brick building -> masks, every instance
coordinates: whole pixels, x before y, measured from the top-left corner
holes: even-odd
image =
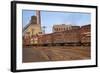
[[[59,25],[54,25],[52,30],[54,31],[52,32],[60,32],[69,30],[74,29],[79,29],[81,27],[79,26],[75,26],[63,24],[57,24]]]

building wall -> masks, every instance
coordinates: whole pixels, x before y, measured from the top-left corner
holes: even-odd
[[[59,25],[54,25],[53,28],[53,32],[58,32],[65,31],[73,29],[79,29],[81,27],[79,26],[75,26],[63,24],[57,24]]]
[[[29,26],[25,31],[24,35],[28,33],[30,37],[33,35],[39,35],[40,33],[41,31],[42,33],[41,28],[40,26],[36,24],[33,24]]]

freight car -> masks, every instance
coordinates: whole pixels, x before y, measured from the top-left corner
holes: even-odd
[[[79,33],[79,29],[72,29],[74,30],[69,30],[61,32],[56,32],[52,34],[53,36],[53,41],[52,41],[54,45],[58,45],[56,44],[63,45],[80,45],[80,40]]]
[[[65,43],[64,38],[65,34],[64,36],[64,32],[56,32],[52,34],[52,45],[63,45]]]
[[[82,26],[80,30],[80,34],[81,40],[80,38],[81,42],[81,45],[87,46],[88,44],[88,46],[91,45],[91,26],[89,25],[84,25],[86,26]]]
[[[80,45],[80,36],[79,29],[72,29],[74,30],[65,31],[64,36],[63,40],[64,39],[65,40],[65,44],[68,45]]]
[[[91,45],[90,40],[91,42],[91,38],[90,35],[85,35],[85,36],[81,38],[81,44],[85,46],[88,46],[86,45],[90,46]]]
[[[52,45],[52,34],[46,34],[44,35],[38,36],[38,45],[47,46],[48,45]]]

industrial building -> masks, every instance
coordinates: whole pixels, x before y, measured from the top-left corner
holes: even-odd
[[[23,29],[23,35],[24,37],[28,35],[28,36],[32,37],[34,35],[40,35],[42,33],[41,26],[40,13],[40,11],[36,11],[36,16],[31,16],[31,20],[30,20],[29,24],[26,25]]]

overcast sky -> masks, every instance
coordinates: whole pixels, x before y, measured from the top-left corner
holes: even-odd
[[[45,28],[46,32],[47,33],[51,33],[52,31],[52,26],[56,24],[67,24],[65,25],[69,24],[83,26],[81,25],[91,24],[91,14],[89,13],[81,13],[77,12],[79,13],[71,12],[59,12],[45,11],[41,11],[41,26],[46,26],[46,30]],[[25,27],[29,22],[31,18],[31,16],[36,15],[35,11],[33,10],[23,10],[22,16],[23,18],[22,17],[23,22],[22,20],[23,24],[23,27]]]

